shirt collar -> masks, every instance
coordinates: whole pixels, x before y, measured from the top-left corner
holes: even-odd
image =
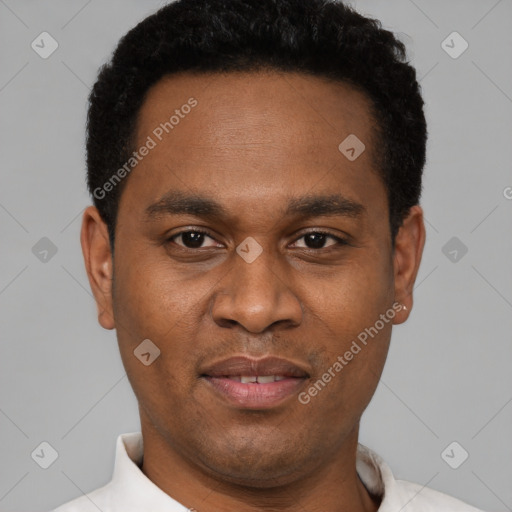
[[[184,512],[189,510],[171,497],[154,484],[140,469],[143,453],[143,440],[141,432],[133,432],[119,435],[116,442],[116,452],[113,476],[110,485],[112,500],[115,504],[116,510],[131,511],[151,510],[153,512]]]

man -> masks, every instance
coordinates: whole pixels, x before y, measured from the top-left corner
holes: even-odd
[[[395,479],[381,457],[358,443],[359,420],[376,389],[387,355],[393,325],[405,322],[413,306],[412,292],[426,236],[419,200],[427,134],[423,105],[414,69],[406,63],[404,46],[389,32],[341,3],[323,0],[183,0],[166,6],[139,24],[122,39],[110,63],[103,67],[90,97],[87,140],[88,185],[95,203],[84,212],[81,240],[87,271],[97,303],[99,323],[106,329],[116,329],[122,360],[139,405],[142,432],[118,437],[114,477],[108,485],[56,509],[60,512],[200,511],[320,511],[324,512],[477,511],[473,506],[421,486]]]

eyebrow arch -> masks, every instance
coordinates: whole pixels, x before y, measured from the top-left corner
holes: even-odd
[[[228,213],[220,204],[215,201],[202,196],[193,194],[189,195],[179,191],[170,191],[164,195],[161,199],[147,207],[145,211],[145,219],[150,220],[167,215],[171,215],[188,214],[200,217],[227,217]]]
[[[148,221],[168,215],[188,214],[199,217],[214,218],[229,218],[227,210],[216,201],[200,195],[194,194],[190,195],[179,191],[170,191],[155,203],[147,207],[145,211],[145,217]],[[331,195],[311,195],[290,199],[284,212],[284,216],[314,217],[319,216],[341,216],[357,218],[366,212],[366,208],[361,204],[353,201],[341,195],[335,194]]]

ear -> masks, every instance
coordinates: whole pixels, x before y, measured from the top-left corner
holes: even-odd
[[[91,288],[95,298],[98,310],[98,320],[101,326],[107,329],[111,329],[115,328],[115,324],[113,315],[112,292],[112,283],[113,267],[112,254],[108,234],[108,230],[97,209],[93,206],[89,206],[85,210],[83,215],[81,233],[81,243],[84,260]]]
[[[409,315],[413,305],[413,290],[423,251],[425,240],[425,229],[423,217],[423,209],[418,205],[411,208],[396,236],[393,258],[394,267],[395,301],[403,306],[394,317],[393,324],[399,324],[405,322]]]

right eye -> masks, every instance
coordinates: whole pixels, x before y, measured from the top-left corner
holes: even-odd
[[[168,240],[173,243],[177,245],[186,249],[196,249],[212,247],[216,247],[220,246],[216,240],[211,237],[206,231],[195,229],[190,230],[182,231],[169,237]],[[204,243],[208,241],[209,240],[214,243],[203,247]]]

